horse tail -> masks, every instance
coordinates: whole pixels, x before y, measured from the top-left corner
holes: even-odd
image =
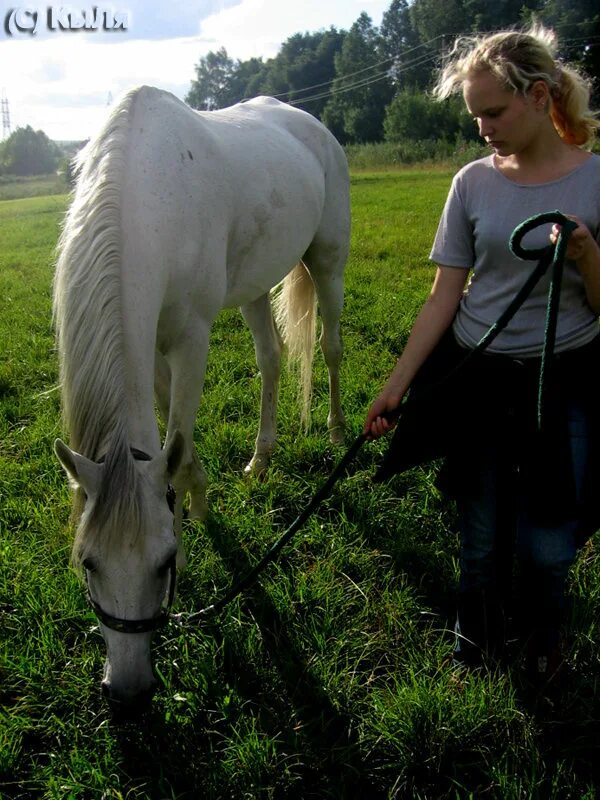
[[[312,367],[316,338],[316,294],[313,281],[304,263],[300,260],[282,282],[281,289],[274,302],[275,319],[288,351],[288,356],[292,364],[298,364],[302,399],[301,414],[302,423],[308,428],[310,420],[310,409],[312,390]]]

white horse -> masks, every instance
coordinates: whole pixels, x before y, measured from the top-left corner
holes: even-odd
[[[321,345],[329,372],[330,402],[328,425],[333,441],[341,441],[344,425],[339,392],[339,369],[342,352],[339,324],[343,300],[343,272],[349,246],[349,181],[345,153],[326,128],[313,117],[270,98],[260,98],[219,111],[198,113],[165,91],[143,86],[128,93],[112,112],[100,134],[82,152],[74,198],[61,236],[54,290],[54,308],[60,360],[64,420],[72,450],[58,439],[55,449],[75,488],[74,515],[79,524],[73,550],[73,563],[85,570],[91,601],[98,614],[107,649],[103,688],[109,699],[128,704],[151,694],[154,681],[150,655],[151,632],[162,619],[165,594],[173,592],[175,555],[183,562],[179,538],[183,496],[189,494],[191,516],[204,517],[206,476],[196,456],[192,436],[204,378],[211,324],[222,307],[240,306],[253,335],[262,384],[260,426],[249,470],[264,470],[274,444],[281,341],[269,301],[270,290],[285,278],[278,304],[292,350],[304,351],[309,386],[314,333],[315,289],[322,318]],[[166,444],[162,450],[153,394],[167,422]],[[177,490],[174,516],[165,498],[169,483]]]

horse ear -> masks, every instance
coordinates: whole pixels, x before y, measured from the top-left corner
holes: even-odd
[[[57,439],[54,444],[54,450],[57,457],[75,488],[81,487],[85,492],[89,496],[93,495],[99,485],[102,467],[69,448],[62,440]]]
[[[168,480],[171,480],[177,472],[182,462],[185,449],[185,445],[184,438],[180,431],[176,430],[174,434],[168,437],[164,450],[166,466],[166,472]]]

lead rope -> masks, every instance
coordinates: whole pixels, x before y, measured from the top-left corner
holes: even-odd
[[[548,373],[554,350],[559,309],[561,285],[567,246],[573,231],[578,227],[576,222],[565,217],[559,210],[536,215],[526,220],[514,229],[509,242],[512,252],[518,257],[525,260],[540,260],[535,272],[543,267],[539,277],[551,266],[552,270],[547,306],[544,342],[538,388],[538,400],[537,415],[538,429],[542,428],[549,384]],[[558,223],[561,229],[555,246],[550,245],[543,248],[525,250],[520,243],[524,236],[533,229],[547,223]]]
[[[538,394],[538,426],[541,427],[548,380],[548,366],[553,355],[564,261],[568,241],[577,224],[557,210],[532,216],[516,227],[509,240],[510,249],[518,257],[524,260],[540,259],[538,264],[507,308],[464,359],[446,376],[445,380],[463,368],[473,358],[484,351],[506,326],[551,265],[552,274],[547,306],[544,345],[541,364]],[[171,619],[178,624],[195,622],[206,616],[216,614],[255,582],[260,573],[277,555],[329,494],[340,477],[367,439],[366,435],[361,433],[354,441],[308,504],[276,542],[250,571],[239,580],[219,599],[212,604],[196,612],[171,614]],[[521,244],[523,237],[533,229],[548,223],[558,223],[561,228],[556,244],[536,249],[524,249]],[[404,400],[397,411],[390,412],[389,417],[396,416],[409,400]]]
[[[172,619],[176,622],[193,622],[206,615],[218,613],[236,597],[255,582],[260,573],[275,557],[330,493],[346,468],[353,460],[366,439],[362,433],[354,441],[335,467],[325,482],[314,495],[309,503],[301,512],[276,542],[250,571],[239,580],[216,602],[196,612],[189,614],[173,614]]]

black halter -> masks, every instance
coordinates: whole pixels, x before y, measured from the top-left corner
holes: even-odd
[[[156,616],[144,619],[134,620],[119,618],[107,613],[90,595],[88,585],[88,601],[100,621],[104,626],[120,633],[133,634],[152,632],[161,628],[169,622],[175,594],[176,582],[176,561],[174,556],[169,563],[169,587],[167,603]]]
[[[162,607],[158,615],[153,617],[139,620],[131,620],[116,617],[106,612],[91,596],[88,583],[87,599],[99,620],[106,627],[120,633],[132,634],[152,632],[161,628],[169,622],[176,589],[176,558],[174,555],[168,562],[169,576],[169,585],[167,601],[166,605]],[[169,483],[167,490],[166,498],[170,510],[174,514],[176,495],[174,487]],[[151,455],[132,447],[131,452],[135,460],[152,461]],[[97,463],[102,464],[106,458],[102,456]]]

